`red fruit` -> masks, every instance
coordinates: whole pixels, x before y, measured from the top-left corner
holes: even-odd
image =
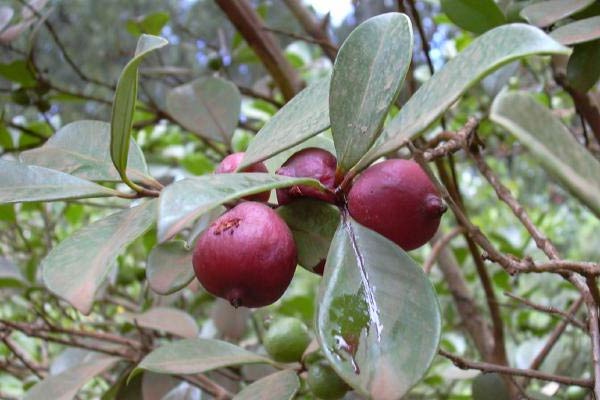
[[[279,205],[284,205],[289,203],[296,198],[305,197],[309,197],[319,199],[327,202],[334,203],[335,197],[333,190],[335,186],[335,177],[337,161],[334,155],[327,151],[319,148],[306,148],[292,155],[276,172],[277,174],[292,177],[304,177],[313,178],[321,182],[323,185],[331,190],[330,192],[323,192],[316,188],[304,185],[298,185],[276,190]]]
[[[219,164],[215,170],[215,173],[234,173],[244,158],[244,152],[238,152],[226,156]],[[268,171],[264,163],[258,162],[243,169],[239,172],[250,172],[267,173]],[[270,195],[270,191],[260,193],[244,197],[244,200],[263,202],[268,202]]]
[[[394,159],[381,162],[370,167],[361,174],[354,183],[348,195],[348,206],[351,216],[361,224],[377,232],[396,243],[405,250],[413,250],[427,243],[437,231],[441,217],[446,208],[436,188],[419,165],[415,161]]]
[[[280,298],[290,283],[295,271],[297,260],[297,251],[291,231],[278,214],[266,205],[255,202],[243,202],[219,217],[199,238],[194,249],[192,262],[196,276],[205,289],[211,294],[228,300],[233,306],[260,307],[271,304]]]

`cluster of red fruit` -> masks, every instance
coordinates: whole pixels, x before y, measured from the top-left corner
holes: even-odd
[[[288,159],[275,173],[285,176],[313,178],[321,182],[327,191],[303,185],[280,189],[276,192],[279,205],[284,205],[300,198],[313,198],[347,208],[351,216],[360,223],[384,236],[406,250],[411,250],[421,246],[431,239],[438,228],[441,216],[446,209],[436,189],[420,166],[413,161],[396,159],[384,161],[373,165],[356,178],[347,194],[336,195],[335,189],[340,177],[336,177],[337,160],[330,152],[319,148],[308,148],[298,152]],[[282,218],[267,204],[270,192],[251,195],[216,219],[197,241],[193,256],[193,264],[196,276],[206,290],[216,296],[226,299],[234,306],[259,307],[271,304],[280,298],[291,282],[297,263],[297,250],[292,233]],[[236,153],[226,157],[216,169],[216,173],[234,173],[241,162],[244,153]],[[240,172],[268,172],[264,163],[256,163]]]

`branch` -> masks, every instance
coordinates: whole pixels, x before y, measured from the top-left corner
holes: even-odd
[[[535,303],[509,292],[504,292],[504,296],[505,295],[526,305],[538,311],[555,315],[561,316],[565,320],[576,326],[581,329],[587,333],[587,328],[585,324],[577,319],[573,317],[573,315],[581,305],[583,300],[581,297],[572,307],[576,304],[578,304],[574,311],[570,307],[568,312],[566,312],[559,309],[551,306],[547,306]],[[529,368],[535,369],[533,366]]]
[[[443,275],[444,281],[450,290],[454,302],[461,319],[461,324],[473,340],[476,348],[483,358],[487,359],[492,352],[493,348],[492,333],[489,326],[483,317],[469,289],[468,285],[461,269],[453,253],[446,247],[441,247],[437,259],[439,268]],[[435,247],[439,242],[440,233],[434,236],[433,242]]]
[[[287,6],[303,28],[306,33],[308,33],[321,48],[326,56],[333,62],[337,56],[338,47],[332,42],[327,33],[324,25],[319,23],[315,17],[303,5],[299,0],[284,0]]]
[[[549,258],[554,260],[559,259],[559,254],[556,248],[548,238],[540,231],[537,228],[522,205],[513,197],[509,189],[501,183],[500,179],[496,176],[488,165],[477,147],[471,145],[471,151],[466,152],[475,162],[476,166],[489,183],[494,189],[499,199],[509,206],[513,213],[519,220],[529,233],[534,240],[538,248],[544,252]],[[465,143],[465,147],[469,145]]]
[[[581,92],[571,87],[563,74],[555,73],[555,81],[567,91],[574,101],[575,107],[580,114],[588,123],[598,143],[600,144],[600,107],[588,93]]]
[[[264,30],[264,26],[258,15],[252,8],[247,0],[215,0],[218,5],[260,59],[280,89],[285,99],[290,100],[301,88],[301,80],[298,74],[284,56],[276,41],[275,37],[270,33]]]
[[[431,251],[428,257],[425,261],[423,265],[423,269],[426,274],[429,274],[440,253],[456,236],[461,235],[465,231],[463,227],[459,226],[454,228],[449,232],[438,240],[434,240]]]
[[[571,385],[591,388],[595,385],[593,381],[589,379],[582,379],[546,373],[535,370],[525,369],[520,369],[489,363],[469,360],[452,354],[444,350],[440,349],[438,353],[442,356],[452,361],[454,365],[461,369],[472,369],[479,370],[483,372],[494,372],[506,375],[520,376],[546,381],[555,382],[566,385]]]
[[[105,87],[112,90],[115,90],[115,86],[111,85],[90,77],[82,71],[66,50],[66,49],[52,25],[48,20],[43,18],[41,14],[25,0],[18,0],[21,4],[31,10],[38,18],[43,19],[45,25],[52,38],[58,47],[68,65],[70,66],[80,79],[101,86]]]

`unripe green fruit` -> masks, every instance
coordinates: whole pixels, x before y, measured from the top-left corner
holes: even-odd
[[[350,388],[337,374],[330,366],[324,363],[317,363],[310,366],[308,370],[307,382],[314,395],[319,398],[325,400],[332,400],[341,398]]]
[[[305,324],[297,318],[286,317],[278,319],[272,323],[265,335],[263,343],[267,352],[275,361],[287,363],[299,361],[311,340],[308,330]]]

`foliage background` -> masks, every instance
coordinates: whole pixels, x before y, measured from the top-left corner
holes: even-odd
[[[168,89],[201,76],[217,75],[234,81],[245,92],[240,123],[230,149],[242,152],[254,134],[283,102],[259,61],[212,1],[173,0],[97,1],[53,0],[42,9],[52,30],[43,23],[25,31],[15,42],[1,45],[0,96],[1,111],[0,140],[2,156],[10,159],[19,151],[41,145],[57,128],[80,119],[109,119],[113,87],[137,40],[133,20],[165,12],[168,17],[164,26],[151,27],[170,41],[170,46],[148,57],[141,69],[140,100],[149,107],[147,112],[136,112],[134,137],[144,152],[152,173],[165,183],[182,177],[210,173],[228,149],[198,137],[163,116]],[[318,277],[300,269],[283,299],[271,307],[254,311],[229,309],[194,285],[169,297],[153,294],[144,279],[147,254],[156,242],[154,229],[135,241],[118,260],[118,265],[91,316],[81,315],[42,287],[38,264],[53,246],[77,230],[127,205],[126,201],[115,199],[0,205],[0,319],[29,323],[43,316],[57,325],[92,327],[126,334],[139,329],[139,336],[156,341],[162,334],[137,328],[124,315],[163,305],[186,311],[203,337],[225,338],[260,350],[257,341],[266,322],[279,315],[300,316],[309,326],[313,324]],[[504,85],[527,90],[557,115],[597,158],[599,144],[587,135],[569,94],[553,80],[548,58],[532,57],[504,68],[470,90],[445,116],[451,131],[461,128],[470,115],[482,119],[479,132],[487,144],[487,161],[539,226],[567,259],[599,261],[600,251],[597,244],[600,221],[544,172],[537,162],[518,142],[486,118],[492,99]],[[488,268],[504,324],[509,361],[513,367],[526,368],[561,319],[530,307],[503,294],[509,292],[541,304],[565,310],[579,294],[558,277],[548,274],[525,274],[512,277],[492,263]],[[499,203],[494,191],[460,152],[453,160],[468,214],[501,251],[520,257],[540,258],[542,254],[508,208]],[[307,36],[292,14],[278,1],[253,1],[268,27],[273,29],[289,61],[304,80],[310,83],[331,69],[331,63],[318,46],[301,39]],[[429,55],[436,71],[476,36],[455,26],[442,12],[437,1],[416,1],[430,50]],[[411,398],[471,399],[471,383],[478,372],[460,370],[445,358],[437,357],[425,380],[411,392]],[[539,369],[549,372],[589,378],[589,341],[579,328],[570,325]],[[464,330],[444,275],[434,266],[430,275],[438,294],[443,313],[442,348],[475,360],[478,354]],[[24,352],[41,375],[65,368],[81,355],[58,345],[14,331],[9,338]],[[18,398],[39,379],[26,368],[14,366],[14,356],[5,341],[0,347],[0,398]],[[352,29],[371,16],[399,9],[394,1],[358,1],[350,7],[351,11],[338,25],[329,25],[333,42],[340,44]],[[464,239],[459,235],[449,246],[483,315],[488,321],[486,297]],[[400,100],[407,100],[410,91],[428,78],[429,70],[419,34],[415,36],[413,67]],[[118,380],[118,374],[106,374],[88,383],[80,393],[80,398],[98,398]],[[576,388],[535,381],[530,386],[534,392],[560,397],[581,395]],[[30,60],[35,73],[23,67],[7,73],[7,66],[17,60]],[[422,264],[432,250],[427,246],[410,254]],[[211,372],[213,378],[229,388],[240,383]],[[446,217],[441,232],[448,232],[456,225],[452,217]],[[19,1],[8,1],[4,4],[20,11],[25,6]],[[144,385],[164,384],[159,378],[143,380]],[[270,100],[256,99],[256,92]],[[174,323],[165,318],[164,326]]]

